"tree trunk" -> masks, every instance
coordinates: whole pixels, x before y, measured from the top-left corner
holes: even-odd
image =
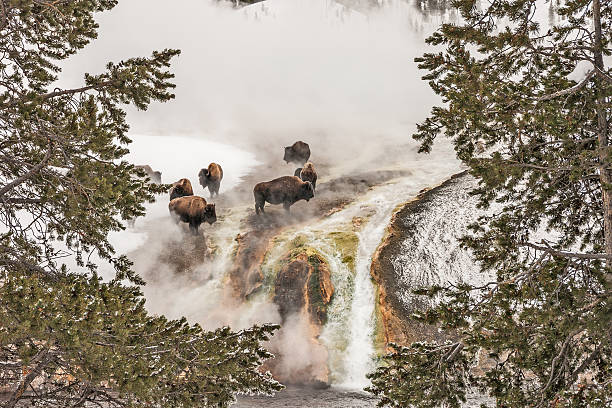
[[[612,192],[609,188],[612,184],[612,174],[608,160],[608,151],[609,147],[608,132],[608,128],[605,96],[604,92],[605,80],[601,77],[604,70],[601,21],[600,4],[600,0],[593,0],[594,45],[594,61],[597,72],[596,79],[596,89],[597,95],[596,108],[598,120],[598,128],[599,160],[600,179],[602,186],[602,203],[604,222],[605,251],[608,255],[612,254]],[[612,268],[612,261],[607,261],[608,268]],[[612,276],[608,272],[608,280],[612,280]]]
[[[14,408],[19,401],[29,385],[39,376],[41,375],[45,367],[52,359],[52,355],[49,348],[45,348],[37,353],[37,355],[32,359],[32,363],[37,362],[36,366],[28,372],[28,374],[21,380],[16,389],[12,394],[4,406],[6,408]]]

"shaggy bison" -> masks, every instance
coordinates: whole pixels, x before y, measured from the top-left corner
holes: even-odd
[[[211,198],[216,193],[218,197],[219,193],[220,183],[223,177],[223,171],[220,165],[215,163],[210,163],[207,169],[201,169],[198,175],[200,184],[205,190],[208,186]]]
[[[135,168],[144,170],[145,174],[150,178],[153,183],[161,184],[161,172],[157,171],[155,171],[148,165],[136,165]]]
[[[174,183],[172,188],[170,191],[170,200],[181,197],[186,196],[193,196],[193,191],[192,186],[189,180],[185,178],[183,178],[178,181]]]
[[[313,184],[313,189],[316,190],[317,173],[312,162],[307,162],[304,166],[300,171],[299,176],[300,179],[304,181],[309,181]]]
[[[260,210],[263,214],[265,202],[272,204],[282,204],[286,211],[289,211],[291,205],[302,199],[309,201],[309,199],[314,197],[314,190],[311,182],[305,182],[294,176],[284,176],[268,182],[263,182],[259,183],[255,186],[253,191],[255,200],[255,205],[256,213],[259,214]]]
[[[176,199],[171,200],[168,207],[171,214],[176,218],[177,222],[181,221],[189,224],[190,230],[194,235],[198,233],[199,226],[204,222],[207,222],[212,225],[216,220],[215,204],[208,204],[204,198],[192,195],[175,198]]]
[[[285,147],[284,160],[288,163],[296,163],[302,165],[307,162],[310,156],[310,149],[308,144],[301,141],[297,141],[291,146]]]

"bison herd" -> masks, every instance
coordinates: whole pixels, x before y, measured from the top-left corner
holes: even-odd
[[[288,163],[295,163],[302,166],[295,171],[294,176],[283,176],[273,180],[256,184],[253,190],[255,202],[255,209],[257,214],[264,213],[264,206],[266,202],[270,204],[282,204],[285,210],[289,212],[290,206],[302,199],[308,201],[315,196],[317,174],[313,164],[308,161],[310,157],[310,149],[308,144],[298,140],[291,146],[285,147],[284,160]],[[194,196],[191,183],[187,178],[183,178],[173,184],[170,193],[169,211],[172,217],[178,222],[184,222],[188,224],[191,232],[197,235],[199,226],[205,222],[211,224],[216,221],[215,204],[209,203],[202,197]],[[198,175],[200,184],[204,189],[208,188],[211,198],[219,194],[220,184],[223,178],[223,171],[220,165],[212,162],[207,168],[201,169]]]

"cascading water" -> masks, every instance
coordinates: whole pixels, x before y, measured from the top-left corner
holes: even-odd
[[[355,263],[355,281],[349,310],[346,315],[348,321],[349,333],[348,345],[344,354],[344,378],[339,379],[338,385],[352,389],[361,389],[368,384],[366,374],[374,368],[374,342],[376,319],[374,315],[375,301],[375,290],[371,279],[370,272],[372,257],[384,236],[386,228],[394,211],[397,206],[413,197],[422,189],[430,185],[432,180],[440,180],[441,174],[437,175],[429,171],[423,172],[416,169],[413,175],[377,188],[363,200],[354,205],[370,214],[366,218],[365,224],[357,234],[359,241]],[[454,164],[449,167],[457,166]]]
[[[373,341],[375,316],[374,315],[374,287],[370,278],[370,271],[371,257],[384,233],[384,223],[378,223],[379,212],[368,223],[363,230],[357,233],[359,241],[355,266],[355,282],[350,311],[348,312],[349,328],[349,342],[344,363],[345,365],[346,376],[341,385],[348,388],[362,389],[367,384],[365,374],[372,369],[372,357],[374,353],[374,345]]]
[[[324,258],[330,270],[335,292],[327,311],[328,319],[318,339],[328,350],[327,366],[329,367],[331,384],[342,388],[360,390],[367,384],[366,374],[374,368],[376,318],[374,314],[375,304],[375,289],[369,273],[372,257],[385,234],[385,230],[394,211],[398,205],[411,199],[422,189],[444,180],[446,176],[460,170],[455,161],[438,161],[435,166],[416,166],[412,173],[377,187],[340,211],[318,221],[285,230],[277,239],[262,268],[268,283],[274,279],[270,275],[278,272],[274,266],[288,249],[284,246],[299,240],[301,246],[311,248]],[[269,300],[271,287],[263,288]],[[258,294],[257,303],[263,299]]]

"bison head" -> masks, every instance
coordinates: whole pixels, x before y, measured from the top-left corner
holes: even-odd
[[[204,168],[200,170],[200,171],[198,174],[199,178],[199,182],[202,187],[205,188],[208,186],[208,177],[209,173],[208,169]]]
[[[184,178],[178,181],[174,183],[173,182],[173,187],[177,187],[183,190],[187,190],[188,188],[188,184],[190,187],[190,184],[188,180]]]
[[[207,204],[204,209],[203,214],[203,220],[209,223],[209,224],[213,224],[217,219],[216,215],[215,204]]]
[[[314,197],[314,189],[312,183],[309,181],[302,183],[301,190],[301,198],[305,199],[307,201],[312,198]]]
[[[193,190],[190,181],[184,178],[174,183],[173,182],[173,187],[170,192],[170,199],[172,199],[184,196],[189,196],[193,195]]]

